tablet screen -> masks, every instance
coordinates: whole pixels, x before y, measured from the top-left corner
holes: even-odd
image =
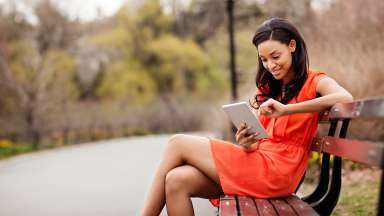
[[[249,132],[254,133],[258,132],[260,134],[256,137],[260,139],[269,137],[268,134],[262,125],[257,117],[252,111],[248,104],[245,102],[240,102],[238,103],[229,104],[221,106],[223,109],[229,117],[234,125],[235,125],[237,129],[240,128],[241,124],[244,123],[251,127]]]

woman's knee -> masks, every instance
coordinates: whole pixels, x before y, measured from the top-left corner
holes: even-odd
[[[183,134],[174,134],[176,135],[172,135],[169,139],[166,146],[166,148],[169,152],[170,150],[173,151],[179,149],[181,148],[179,147],[183,144],[183,140],[185,140],[185,135]]]
[[[188,191],[188,184],[189,176],[187,171],[182,167],[177,167],[168,172],[166,176],[165,182],[165,186],[166,194],[185,193],[189,192]]]
[[[173,145],[177,144],[182,143],[182,140],[185,139],[185,135],[183,134],[175,134],[173,135],[169,138],[168,143],[169,145]]]
[[[183,196],[193,197],[216,198],[221,195],[222,191],[221,187],[200,171],[196,168],[192,166],[188,165],[184,165],[173,169],[166,174],[165,188],[166,196],[178,196],[182,195]]]

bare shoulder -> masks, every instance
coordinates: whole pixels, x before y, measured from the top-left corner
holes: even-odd
[[[317,84],[316,88],[316,92],[317,92],[323,96],[326,95],[336,93],[342,94],[349,98],[351,99],[349,100],[353,100],[353,98],[351,94],[343,87],[336,82],[333,78],[327,76],[325,77],[320,79]]]
[[[335,88],[339,86],[340,86],[333,78],[326,76],[324,76],[317,82],[316,91],[319,93],[323,92],[328,89]]]

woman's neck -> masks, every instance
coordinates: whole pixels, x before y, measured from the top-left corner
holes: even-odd
[[[281,98],[284,98],[286,94],[286,85],[284,84],[282,84],[281,89]]]
[[[282,78],[282,86],[287,86],[288,83],[293,80],[294,76],[294,72],[292,67],[287,74]]]

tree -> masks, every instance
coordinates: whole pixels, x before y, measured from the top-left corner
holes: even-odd
[[[96,95],[102,98],[107,99],[122,100],[129,101],[129,104],[146,104],[152,100],[155,95],[155,84],[152,78],[148,72],[137,62],[131,61],[132,62],[124,61],[117,61],[107,66],[106,70],[103,73],[103,78],[100,84],[96,90]]]
[[[42,123],[42,118],[47,112],[56,109],[62,105],[66,99],[76,98],[77,92],[76,88],[73,83],[73,79],[75,72],[75,63],[68,53],[62,50],[50,49],[44,56],[39,55],[38,50],[31,46],[29,42],[21,41],[19,42],[13,42],[9,44],[9,54],[7,59],[6,53],[2,50],[0,58],[2,77],[1,81],[8,86],[8,88],[16,93],[18,97],[16,99],[20,105],[18,112],[23,114],[26,125],[27,136],[30,138],[31,142],[37,146],[40,141],[40,131]]]
[[[174,3],[173,9],[175,16],[173,24],[173,30],[178,36],[185,37],[191,37],[199,44],[203,45],[208,40],[213,38],[221,28],[225,27],[227,21],[226,10],[226,0],[193,0],[188,8],[187,7]],[[260,17],[262,14],[262,10],[257,2],[242,0],[236,0],[235,2],[236,8],[234,16],[237,24],[243,23],[247,23],[251,20]]]
[[[143,63],[149,67],[149,70],[156,83],[157,89],[160,95],[174,94],[175,95],[191,94],[201,97],[209,97],[213,95],[216,95],[224,90],[226,86],[225,84],[226,76],[222,75],[216,64],[203,51],[196,43],[191,40],[181,40],[171,35],[167,35],[149,43],[146,49],[146,54],[147,58]],[[215,91],[210,87],[215,85]]]
[[[100,33],[91,40],[95,43],[99,45],[104,51],[110,53],[111,59],[111,63],[106,65],[104,77],[97,94],[100,97],[116,98],[129,96],[132,101],[140,101],[135,97],[150,98],[157,94],[162,96],[190,94],[203,97],[209,97],[216,94],[225,88],[225,76],[221,75],[218,65],[214,63],[210,57],[193,41],[189,39],[179,39],[173,35],[170,28],[172,24],[173,17],[165,15],[158,0],[150,0],[142,3],[139,7],[137,13],[132,12],[127,5],[121,8],[115,16],[116,26]],[[214,84],[217,88],[213,92],[209,87]],[[128,88],[123,83],[127,84],[130,83]]]
[[[73,82],[75,71],[75,61],[64,48],[68,48],[70,36],[67,38],[70,27],[69,21],[47,1],[43,1],[37,8],[36,11],[39,21],[36,38],[31,36],[34,28],[29,32],[20,29],[19,37],[14,39],[3,38],[0,42],[1,46],[0,55],[0,81],[7,90],[18,97],[12,98],[7,98],[7,104],[19,104],[19,108],[15,110],[23,119],[25,123],[25,129],[27,136],[36,147],[40,141],[40,135],[43,124],[43,116],[63,106],[67,100],[77,97],[77,89]],[[12,29],[12,25],[3,25],[5,29]]]
[[[36,39],[40,53],[44,53],[46,51],[51,48],[57,48],[66,49],[73,44],[78,35],[78,23],[74,21],[70,21],[61,11],[52,4],[50,0],[43,0],[36,6],[35,13],[38,19],[37,35]]]

